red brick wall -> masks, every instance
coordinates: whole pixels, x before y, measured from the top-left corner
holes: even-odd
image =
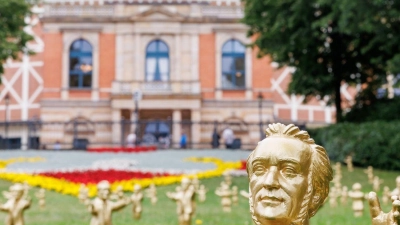
[[[206,90],[202,91],[202,97],[205,99],[211,99],[215,98],[214,92],[215,86],[215,66],[216,68],[215,59],[215,34],[211,33],[212,34],[200,34],[199,41],[199,73],[200,79],[201,89],[212,89],[212,92],[207,92]]]
[[[262,58],[258,58],[257,56],[258,52],[258,48],[254,47],[252,53],[252,84],[253,88],[258,89],[262,89],[271,88],[271,80],[273,72],[273,69],[270,64],[271,64],[271,59],[269,56],[265,56]],[[262,91],[262,92],[264,99],[272,99],[272,93],[267,91]],[[253,94],[253,99],[256,99],[259,92],[260,91],[254,91]]]
[[[43,74],[44,88],[61,88],[62,72],[62,54],[63,50],[62,33],[48,33],[43,35],[45,46],[43,56],[44,65],[43,68]],[[42,99],[51,98],[60,98],[60,92],[48,92],[44,91],[42,95]]]
[[[99,88],[111,88],[112,81],[115,79],[115,47],[116,49],[115,42],[115,34],[100,34],[99,53]],[[104,92],[100,92],[100,98],[105,99],[110,98],[110,93]]]

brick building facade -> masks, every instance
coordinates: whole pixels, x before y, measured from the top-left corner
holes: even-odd
[[[259,129],[245,126],[259,121],[259,96],[262,95],[262,122],[282,121],[303,124],[328,124],[334,122],[334,108],[317,99],[303,105],[303,96],[288,95],[286,91],[293,68],[278,68],[269,57],[257,58],[257,49],[245,48],[252,40],[246,36],[247,27],[239,22],[243,15],[243,8],[239,0],[50,0],[45,0],[41,6],[34,6],[36,16],[32,17],[28,31],[35,35],[35,40],[30,45],[38,54],[22,57],[22,62],[9,61],[6,65],[6,73],[2,78],[0,99],[3,103],[7,92],[10,99],[7,116],[4,103],[0,105],[0,118],[7,117],[8,121],[39,120],[43,122],[67,122],[77,120],[94,122],[94,126],[80,134],[91,142],[119,143],[123,130],[118,122],[109,126],[95,123],[105,121],[135,120],[133,95],[136,91],[142,97],[138,99],[138,120],[152,120],[193,121],[191,126],[174,123],[170,129],[173,142],[178,143],[182,132],[188,134],[191,143],[210,143],[212,128],[200,125],[196,122],[224,122],[237,121],[245,125],[237,129],[237,135],[249,143],[256,143],[259,139]],[[59,140],[70,142],[73,136],[68,126],[48,125],[40,128],[37,135],[42,143],[52,143]],[[9,137],[20,138],[23,146],[28,142],[27,129],[21,128],[9,130]],[[343,91],[348,94],[345,87]]]

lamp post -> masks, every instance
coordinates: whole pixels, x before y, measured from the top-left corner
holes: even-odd
[[[7,149],[9,148],[8,135],[8,110],[9,102],[10,98],[8,94],[7,93],[4,97],[5,103],[5,135],[4,139],[5,143],[5,148]]]
[[[260,140],[263,140],[265,137],[263,130],[262,117],[262,104],[263,96],[261,92],[260,91],[258,95],[257,95],[259,111],[259,122],[260,136]]]
[[[135,110],[134,108],[135,116],[135,127],[136,143],[135,142],[136,146],[139,142],[139,112],[139,108],[138,103],[140,99],[141,101],[142,95],[143,94],[139,91],[135,91],[134,94],[133,98],[135,105]]]

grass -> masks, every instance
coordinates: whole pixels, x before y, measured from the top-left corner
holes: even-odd
[[[37,189],[32,187],[30,194],[33,199],[33,203],[30,209],[25,212],[25,217],[26,225],[76,225],[89,224],[90,216],[85,207],[79,203],[77,198],[63,195],[51,191],[46,192],[46,209],[42,211],[39,209],[37,199],[33,196]],[[215,195],[214,191],[223,178],[215,178],[200,181],[210,190],[207,194],[207,199],[205,203],[197,203],[197,211],[192,224],[201,224],[195,221],[199,220],[204,225],[249,225],[253,224],[250,217],[248,204],[248,200],[239,196],[239,206],[232,206],[232,213],[224,213],[220,205],[220,198]],[[130,205],[119,211],[113,214],[113,225],[137,224],[144,225],[177,225],[176,206],[174,202],[168,199],[164,194],[168,191],[174,191],[176,185],[157,188],[159,201],[156,206],[152,206],[147,198],[143,201],[143,210],[142,219],[138,221],[133,220]],[[369,213],[369,208],[366,201],[364,205],[364,216],[357,218],[354,217],[351,207],[351,199],[347,205],[332,209],[328,204],[321,208],[317,215],[311,219],[311,225],[360,225],[371,224]],[[358,182],[362,184],[364,193],[367,193],[372,190],[372,185],[368,184],[367,177],[362,168],[356,168],[354,172],[350,173],[343,167],[342,169],[343,175],[342,184],[351,188],[353,183]],[[393,189],[395,185],[395,179],[398,174],[397,172],[375,170],[374,173],[384,180],[382,187],[386,185]],[[248,182],[246,177],[238,177],[233,179],[233,183],[239,187],[239,190],[248,190]],[[0,191],[7,190],[11,183],[0,180]],[[390,204],[382,207],[386,213],[391,209]],[[0,213],[0,220],[4,220],[6,213]],[[378,196],[383,195],[379,191]],[[3,197],[2,203],[5,201]]]

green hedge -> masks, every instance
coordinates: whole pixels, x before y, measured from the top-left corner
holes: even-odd
[[[359,123],[344,123],[332,125],[327,127],[310,130],[308,131],[317,144],[324,146],[328,153],[331,160],[336,161],[344,161],[345,157],[350,154],[353,155],[353,161],[355,165],[365,167],[370,165],[376,168],[392,170],[400,170],[400,121],[392,121],[390,122],[378,121],[373,122]]]

